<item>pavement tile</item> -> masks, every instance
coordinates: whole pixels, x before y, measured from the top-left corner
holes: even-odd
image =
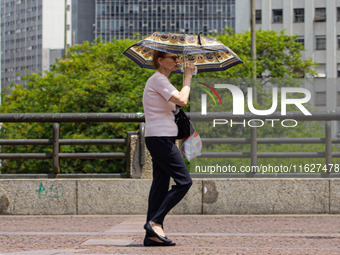
[[[169,254],[173,255],[180,254],[193,255],[214,254],[257,254],[261,255],[272,254],[300,254],[331,255],[340,254],[340,215],[168,215],[164,225],[167,236],[178,244],[173,247],[146,247],[142,246],[144,235],[143,225],[145,221],[145,215],[79,216],[7,216],[0,216],[0,255],[14,255],[18,254],[33,255],[102,254]]]
[[[81,245],[86,246],[125,246],[129,245],[134,242],[134,239],[90,239],[81,244]]]

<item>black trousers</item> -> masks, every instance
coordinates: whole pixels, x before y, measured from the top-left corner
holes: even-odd
[[[153,180],[149,195],[148,205],[147,220],[163,225],[164,218],[167,214],[185,195],[191,186],[192,182],[189,172],[181,155],[180,152],[175,144],[175,137],[146,137],[145,139],[146,145],[152,157],[153,169]],[[176,185],[173,185],[171,189],[169,190],[170,177],[172,177]]]

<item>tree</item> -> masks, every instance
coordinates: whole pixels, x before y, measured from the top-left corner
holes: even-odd
[[[67,58],[57,60],[56,64],[51,67],[51,71],[44,73],[44,75],[32,74],[26,77],[27,87],[16,85],[9,95],[3,95],[3,103],[1,107],[1,112],[23,112],[27,113],[34,112],[142,112],[142,96],[144,84],[153,71],[142,69],[123,56],[122,52],[134,42],[129,40],[121,40],[108,43],[96,42],[91,44],[87,42],[70,48]],[[126,137],[126,130],[137,130],[138,124],[128,123],[61,123],[61,138],[121,138]],[[1,138],[52,138],[51,124],[35,123],[18,124],[4,123],[2,127]],[[61,160],[61,168],[68,172],[117,172],[124,168],[124,161],[100,160]],[[30,173],[37,172],[51,172],[51,161],[7,161],[2,170],[3,174],[12,171]],[[86,151],[95,152],[99,151],[106,152],[118,151],[110,146],[62,146],[62,152],[81,152]],[[3,147],[2,152],[51,152],[50,149],[42,146],[32,147],[19,146],[14,148],[10,147]]]
[[[297,37],[293,36],[285,35],[283,30],[279,35],[277,32],[270,30],[260,30],[256,32],[257,42],[256,48],[257,52],[257,57],[256,62],[257,66],[256,75],[259,78],[263,78],[264,73],[269,72],[266,75],[273,78],[284,78],[288,77],[295,78],[300,78],[306,76],[314,76],[315,74],[314,68],[316,65],[312,59],[303,60],[302,55],[303,45],[297,42]],[[250,31],[245,31],[247,32],[237,34],[231,33],[222,34],[217,37],[223,43],[231,47],[244,62],[244,64],[234,67],[227,71],[228,77],[242,77],[240,78],[251,77],[252,71],[251,46],[251,40]]]
[[[123,51],[136,42],[135,40],[116,40],[106,43],[98,41],[75,46],[70,48],[66,59],[58,59],[48,72],[41,74],[31,74],[26,77],[28,87],[17,85],[7,94],[3,94],[0,112],[5,113],[60,112],[143,112],[142,103],[142,96],[145,83],[154,71],[141,68],[128,58],[122,55]],[[263,71],[267,70],[275,77],[298,77],[302,74],[313,74],[313,62],[309,60],[302,60],[301,53],[303,46],[297,43],[295,37],[276,33],[272,31],[258,31],[257,36],[258,43],[257,47],[258,55],[257,63],[258,77],[262,77]],[[126,137],[126,130],[138,130],[138,123],[61,123],[61,138],[119,138]],[[218,35],[218,39],[230,47],[240,56],[244,63],[224,72],[204,73],[198,74],[198,78],[239,77],[251,77],[252,63],[250,56],[250,32],[239,34],[226,34]],[[24,138],[52,138],[52,124],[36,123],[3,123],[0,136],[3,139]],[[100,173],[121,171],[124,167],[124,161],[119,162],[108,160],[61,160],[61,167],[64,173],[89,173],[96,172]],[[10,160],[3,163],[2,173],[25,173],[50,172],[52,167],[50,161],[18,161]],[[110,146],[62,146],[62,152],[105,151],[118,151]],[[51,147],[37,146],[33,147],[21,146],[11,147],[3,146],[1,151],[5,153],[22,152],[51,152]],[[172,74],[170,80],[180,89],[182,81],[182,74]]]

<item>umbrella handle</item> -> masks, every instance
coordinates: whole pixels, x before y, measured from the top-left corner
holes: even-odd
[[[185,58],[185,54],[183,54],[183,62],[180,66],[180,69],[183,75],[183,83],[184,81],[184,70]],[[193,76],[196,76],[198,71],[196,64],[195,67],[194,71]]]
[[[199,36],[203,33],[201,31],[198,35],[198,43],[201,47],[202,46],[201,41],[201,37]]]
[[[184,63],[180,65],[180,69],[183,74],[183,78],[184,76]],[[195,67],[193,75],[196,76],[197,74],[197,67],[195,64]]]

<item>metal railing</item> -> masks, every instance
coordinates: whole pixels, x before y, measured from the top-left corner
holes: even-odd
[[[7,113],[3,114],[0,114],[0,123],[8,122],[12,123],[19,122],[30,122],[53,123],[53,137],[50,139],[0,139],[0,146],[5,145],[52,145],[52,153],[0,153],[0,159],[52,159],[53,174],[60,174],[60,159],[127,159],[129,156],[128,144],[129,144],[131,135],[136,132],[128,132],[126,139],[60,139],[60,123],[63,122],[139,122],[144,121],[144,115],[136,113],[16,113]],[[59,148],[63,145],[126,145],[126,152],[94,153],[61,153]]]
[[[340,144],[340,139],[332,139],[331,121],[340,121],[340,113],[318,112],[312,112],[312,116],[307,116],[299,112],[288,112],[286,116],[276,112],[269,116],[258,116],[253,114],[247,113],[244,115],[234,115],[230,113],[210,113],[204,116],[198,113],[193,113],[189,114],[191,120],[198,121],[212,121],[216,119],[239,121],[264,120],[268,119],[281,121],[288,119],[299,121],[325,121],[325,138],[257,138],[257,127],[251,127],[250,138],[202,138],[202,144],[245,144],[250,145],[250,152],[202,152],[201,158],[251,158],[251,165],[257,165],[257,158],[324,158],[327,169],[327,172],[320,174],[309,174],[309,177],[318,177],[322,176],[329,177],[331,167],[333,158],[340,158],[340,152],[332,152],[332,144]],[[258,144],[325,144],[325,151],[321,152],[257,152]],[[266,177],[277,176],[276,174],[265,174],[261,177]],[[254,173],[248,173],[244,176],[250,177],[255,175],[255,171]],[[240,177],[240,174],[231,174],[235,177]],[[294,174],[291,176],[297,176],[300,174]],[[283,176],[288,177],[289,173]]]
[[[257,138],[256,130],[257,128],[251,127],[252,130],[250,138],[234,138],[226,139],[220,138],[216,139],[212,138],[202,139],[203,144],[220,144],[224,143],[235,144],[250,144],[251,148],[250,152],[203,152],[201,157],[208,158],[251,158],[253,163],[254,162],[258,161],[251,157],[262,158],[320,158],[324,157],[326,160],[326,164],[331,163],[333,157],[340,157],[340,152],[332,152],[332,144],[336,144],[340,143],[340,139],[332,139],[331,121],[340,121],[340,113],[312,113],[311,117],[303,114],[294,112],[291,112],[286,115],[282,115],[279,113],[275,113],[269,116],[259,116],[252,114],[239,115],[235,116],[230,113],[210,113],[206,116],[196,113],[191,113],[190,116],[191,120],[196,121],[212,121],[218,119],[232,119],[236,121],[264,120],[268,119],[275,120],[283,120],[290,119],[298,121],[325,121],[325,138]],[[257,144],[284,144],[284,143],[307,144],[325,144],[325,152],[301,152],[299,153],[295,152],[291,153],[287,152],[257,152]]]
[[[144,113],[4,113],[0,115],[0,122],[30,122],[53,123],[53,137],[50,139],[0,139],[0,145],[51,145],[53,149],[53,153],[0,153],[0,159],[52,159],[53,165],[53,173],[56,174],[60,173],[60,159],[96,159],[100,158],[111,159],[125,159],[129,157],[130,152],[128,148],[131,132],[128,132],[127,139],[60,139],[60,123],[67,122],[144,122]],[[332,144],[340,144],[340,139],[332,139],[331,136],[332,131],[330,121],[340,121],[340,113],[312,113],[312,116],[306,116],[300,113],[291,112],[284,116],[278,113],[275,113],[269,116],[258,116],[251,114],[247,114],[240,116],[236,116],[229,113],[210,113],[206,116],[199,113],[188,113],[189,118],[193,121],[207,122],[215,119],[252,120],[264,120],[268,118],[277,120],[292,119],[299,121],[325,121],[325,138],[257,138],[256,131],[253,127],[250,138],[230,138],[226,139],[216,138],[202,138],[203,144],[251,144],[251,152],[203,152],[200,157],[209,158],[251,158],[253,162],[257,162],[257,158],[325,158],[327,165],[334,157],[340,157],[340,152],[332,152]],[[325,144],[325,152],[303,152],[299,153],[279,152],[257,152],[257,144],[281,144],[283,143],[312,144]],[[97,153],[60,153],[60,146],[65,145],[127,145],[127,152]],[[140,164],[145,164],[145,147],[143,133],[143,123],[140,127]]]

